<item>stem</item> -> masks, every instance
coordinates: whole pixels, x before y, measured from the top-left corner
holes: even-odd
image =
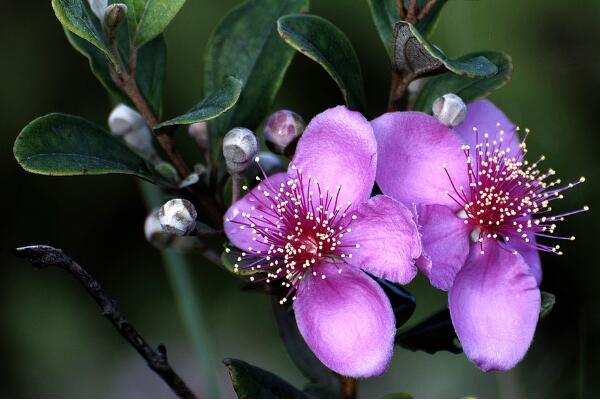
[[[148,344],[118,308],[115,301],[109,297],[96,279],[80,265],[65,254],[62,250],[43,245],[33,245],[14,249],[13,252],[17,257],[29,260],[34,268],[58,267],[68,272],[79,281],[101,309],[103,314],[112,324],[122,337],[130,343],[147,364],[173,391],[179,398],[196,398],[194,394],[180,377],[174,371],[168,363],[166,348],[162,344],[155,350]]]
[[[390,91],[388,103],[388,112],[398,111],[402,108],[405,95],[409,85],[415,77],[414,75],[402,75],[398,70],[392,70],[392,75],[390,87]]]
[[[425,4],[421,9],[416,17],[417,21],[419,21],[423,18],[430,12],[432,7],[437,3],[437,0],[428,0]]]
[[[215,357],[212,350],[212,341],[208,330],[204,322],[205,318],[205,312],[198,296],[198,291],[191,274],[191,267],[183,255],[173,250],[168,249],[160,251],[180,315],[187,333],[191,341],[206,383],[207,397],[214,398],[219,397],[219,389],[215,372]],[[149,210],[151,210],[162,203],[162,196],[159,188],[145,181],[140,181],[141,192]],[[213,263],[217,257],[220,266],[220,257],[213,252],[204,251],[203,256]]]
[[[237,173],[233,173],[231,174],[232,186],[232,204],[238,201],[240,197],[240,188],[242,180],[242,175]]]
[[[404,0],[396,0],[396,6],[398,15],[400,19],[401,20],[405,20],[406,16],[404,6]]]
[[[417,0],[409,0],[409,2],[406,14],[406,21],[410,23],[412,23],[416,22],[416,14],[415,16],[416,6]]]
[[[357,397],[358,387],[358,381],[354,378],[339,375],[338,377],[341,385],[341,392],[342,398],[352,399]]]

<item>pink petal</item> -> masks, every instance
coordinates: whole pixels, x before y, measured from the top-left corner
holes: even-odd
[[[501,136],[504,141],[503,149],[510,148],[512,152],[518,152],[520,141],[515,132],[516,126],[508,119],[504,113],[488,100],[480,100],[470,103],[467,107],[467,112],[465,120],[457,127],[453,129],[461,138],[463,143],[470,146],[472,150],[477,143],[476,138],[478,137],[480,144],[485,142],[484,134],[488,132],[490,142],[494,140],[499,140]],[[477,136],[473,130],[475,126],[479,132]],[[500,131],[505,132],[501,135]]]
[[[445,164],[456,186],[467,186],[467,172],[465,156],[461,149],[462,144],[459,138],[453,131],[442,125],[434,118],[426,114],[418,112],[396,112],[385,114],[372,121],[378,148],[377,182],[384,194],[391,196],[405,204],[441,204],[456,209],[460,208],[445,192],[453,190],[443,166]]]
[[[243,250],[247,250],[251,248],[255,250],[266,250],[269,246],[260,242],[260,238],[257,234],[256,230],[244,225],[252,222],[256,223],[258,219],[268,211],[270,203],[263,193],[266,191],[273,195],[288,178],[286,173],[278,173],[267,178],[229,208],[224,216],[224,229],[227,237],[235,246]],[[246,215],[250,214],[250,220]]]
[[[419,260],[418,267],[429,279],[433,286],[446,291],[450,289],[458,272],[463,266],[469,253],[470,240],[469,236],[471,228],[461,219],[457,217],[455,212],[446,206],[436,205],[422,205],[417,207],[418,223],[420,229],[424,259]]]
[[[358,208],[354,214],[358,218],[349,225],[351,231],[345,234],[341,240],[342,244],[341,252],[353,254],[351,258],[346,258],[346,262],[358,267],[376,276],[395,282],[406,284],[412,280],[416,274],[415,260],[421,255],[421,245],[416,225],[410,212],[404,205],[388,196],[380,195],[372,198]]]
[[[499,370],[503,371],[513,368],[525,355],[532,341],[540,310],[540,292],[535,279],[529,272],[529,267],[522,256],[513,254],[511,249],[506,248],[496,241],[488,240],[484,245],[485,255],[480,255],[479,246],[474,246],[465,265],[456,277],[454,284],[449,293],[449,305],[454,326],[464,351],[468,358],[484,371]]]
[[[530,272],[535,278],[539,286],[542,279],[542,269],[539,251],[534,247],[536,242],[535,236],[532,233],[529,237],[530,242],[526,243],[522,238],[517,235],[514,236],[509,240],[508,245],[519,253],[524,259],[529,266]]]
[[[303,178],[306,183],[309,176],[317,180],[322,190],[329,187],[329,191],[335,196],[339,185],[341,185],[338,204],[346,204],[349,200],[354,204],[353,208],[365,201],[369,198],[375,179],[377,156],[377,147],[371,125],[360,113],[351,111],[342,105],[327,110],[313,118],[304,132],[297,146],[295,156],[290,165],[288,173],[291,178],[296,178],[297,172],[294,167],[302,171]],[[316,193],[318,189],[314,185],[310,188]]]
[[[321,263],[315,269],[317,276],[309,275],[301,282],[294,305],[295,314],[298,327],[307,344],[322,363],[341,375],[355,377],[369,377],[382,374],[389,364],[393,351],[395,328],[394,316],[390,303],[380,286],[363,272],[349,265]],[[327,279],[321,279],[321,274],[325,275]],[[341,268],[342,272],[338,273],[337,267]]]

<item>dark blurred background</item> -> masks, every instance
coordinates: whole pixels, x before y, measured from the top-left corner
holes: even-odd
[[[200,395],[207,389],[183,325],[159,253],[145,241],[142,227],[146,212],[134,178],[123,176],[53,178],[28,174],[15,163],[11,147],[20,130],[33,118],[54,111],[72,113],[104,124],[112,104],[88,68],[87,61],[70,47],[48,1],[1,1],[0,6],[0,127],[0,184],[4,200],[0,248],[0,397],[171,397],[171,393],[99,313],[94,303],[70,277],[58,270],[36,271],[10,254],[10,247],[33,243],[48,243],[62,248],[93,272],[151,344],[166,343],[172,363]],[[564,256],[543,255],[545,274],[542,289],[556,294],[557,303],[549,318],[541,321],[532,347],[525,360],[510,373],[481,373],[461,355],[413,353],[397,348],[392,366],[384,376],[360,383],[360,396],[371,397],[402,390],[420,397],[600,397],[600,344],[599,253],[596,230],[600,225],[598,191],[600,133],[597,128],[600,115],[600,1],[593,0],[570,2],[555,0],[449,0],[433,40],[452,57],[488,47],[511,53],[515,66],[513,81],[491,97],[516,122],[533,130],[528,143],[532,158],[542,152],[564,180],[574,180],[584,174],[589,180],[568,194],[560,206],[563,211],[590,204],[591,212],[571,218],[560,227],[561,232],[578,236],[576,241],[563,244]],[[241,281],[208,263],[195,260],[193,282],[198,286],[222,395],[234,395],[220,358],[236,357],[275,372],[298,386],[305,384],[279,340],[266,296],[240,291]],[[220,19],[238,0],[189,0],[166,32],[169,48],[166,96],[166,116],[177,115],[201,99],[203,58],[207,37]],[[364,0],[313,0],[312,11],[333,21],[349,36],[360,56],[372,118],[384,110],[389,82],[389,65]],[[318,112],[343,101],[333,82],[318,65],[298,54],[287,74],[275,108],[291,108],[308,119]],[[418,278],[409,287],[419,301],[411,324],[444,306],[447,297]]]

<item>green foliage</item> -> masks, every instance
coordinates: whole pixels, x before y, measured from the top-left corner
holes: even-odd
[[[334,80],[339,87],[349,108],[364,111],[366,107],[363,79],[358,58],[350,42],[344,33],[332,23],[323,18],[313,15],[290,15],[278,19],[277,29],[283,40],[298,51],[320,64]]]
[[[367,0],[371,11],[372,17],[381,40],[389,54],[392,55],[392,41],[395,24],[399,21],[396,5],[396,0]],[[428,38],[433,32],[439,18],[441,11],[447,0],[438,0],[427,15],[420,21],[415,26],[423,36]],[[420,11],[426,0],[417,0],[417,11]]]
[[[555,295],[547,292],[542,291],[541,294],[541,300],[540,319],[547,317],[552,310],[555,304],[556,300]]]
[[[413,108],[416,110],[431,113],[433,103],[435,99],[448,93],[453,93],[461,97],[465,103],[469,103],[478,99],[487,97],[492,92],[506,85],[511,79],[513,68],[512,62],[510,56],[504,53],[495,51],[482,51],[469,54],[459,58],[458,60],[467,60],[482,56],[486,58],[496,65],[497,69],[497,73],[488,77],[479,79],[474,79],[458,75],[451,72],[447,72],[430,78],[425,84],[419,94]]]
[[[210,145],[211,157],[214,161],[221,157],[221,141],[226,132],[233,127],[241,126],[254,130],[267,115],[282,82],[285,73],[295,52],[283,43],[277,34],[276,23],[281,16],[308,10],[309,0],[247,0],[229,12],[217,27],[208,44],[205,63],[204,87],[207,95],[215,93],[223,80],[228,76],[234,76],[243,81],[244,87],[238,102],[231,110],[209,123]]]
[[[184,4],[186,0],[122,0],[128,6],[128,22],[133,44],[137,47],[142,46],[162,33]]]
[[[281,378],[272,373],[249,364],[243,361],[234,359],[226,359],[222,361],[227,366],[233,387],[239,399],[256,398],[308,398],[310,397]]]
[[[478,56],[468,59],[451,60],[439,49],[427,41],[423,35],[411,24],[401,21],[396,24],[393,41],[394,44],[392,61],[393,67],[404,74],[416,77],[438,72],[450,71],[458,75],[471,78],[484,78],[495,75],[498,70],[497,66],[483,56]]]
[[[138,50],[136,79],[141,92],[150,103],[155,112],[160,116],[162,109],[162,102],[166,62],[166,43],[163,35],[160,35]],[[119,102],[131,104],[128,98],[114,83],[111,77],[107,58],[105,54],[87,41],[65,29],[67,38],[73,47],[88,59],[93,73],[110,94]],[[129,44],[127,38],[119,37],[119,47],[125,49],[123,56],[127,61]]]
[[[107,41],[103,33],[101,23],[91,10],[87,0],[52,0],[52,6],[57,17],[65,29],[84,39],[92,44],[106,55],[110,60],[116,63],[114,57],[111,52]]]
[[[398,332],[396,336],[396,344],[407,349],[414,351],[424,351],[428,353],[433,354],[439,351],[447,351],[457,354],[463,352],[453,327],[448,309],[444,309],[439,312],[434,314],[412,328],[402,332]]]
[[[240,260],[239,253],[235,250],[236,248],[232,243],[226,243],[225,247],[233,250],[228,252],[224,250],[221,255],[221,262],[223,266],[229,271],[237,275],[246,276],[253,275],[261,271],[254,269],[249,269],[243,268],[245,259]],[[240,266],[240,268],[236,269],[235,266],[236,264]]]
[[[133,175],[152,181],[152,173],[147,163],[139,156],[127,147],[120,141],[96,125],[82,118],[63,114],[54,113],[36,119],[26,126],[16,139],[13,150],[15,157],[21,166],[29,172],[54,176],[83,175],[94,175],[116,173]]]
[[[164,122],[155,127],[155,130],[163,126],[190,124],[202,121],[206,121],[215,118],[233,107],[238,100],[242,89],[242,83],[239,79],[232,77],[226,77],[221,86],[214,92],[192,108],[187,113]]]

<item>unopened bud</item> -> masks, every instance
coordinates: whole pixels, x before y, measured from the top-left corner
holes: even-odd
[[[115,136],[122,136],[142,126],[145,126],[145,122],[142,116],[135,110],[123,104],[120,104],[116,107],[115,107],[109,116],[108,124],[111,131]]]
[[[188,132],[189,136],[193,138],[197,144],[199,148],[204,150],[208,148],[208,130],[206,122],[205,121],[194,123],[188,126]]]
[[[223,142],[223,152],[227,168],[230,174],[238,174],[244,172],[251,163],[258,151],[258,143],[256,137],[253,132],[245,128],[234,128],[225,135]]]
[[[446,126],[453,128],[463,122],[466,116],[467,108],[465,104],[461,98],[455,94],[449,93],[435,100],[432,107],[433,114],[439,122]]]
[[[155,163],[161,162],[153,146],[153,139],[151,130],[146,124],[141,115],[131,108],[123,104],[121,104],[114,109],[111,113],[108,121],[109,127],[114,136],[122,137],[129,147],[143,157],[151,160]]]
[[[112,31],[118,27],[122,21],[126,18],[127,14],[127,5],[120,3],[116,3],[108,6],[105,11],[103,22],[104,27],[109,31]]]
[[[153,245],[158,248],[162,248],[168,245],[173,239],[173,235],[166,232],[159,221],[158,214],[159,209],[157,207],[148,215],[145,221],[144,226],[144,231],[146,239]]]
[[[264,135],[266,144],[270,150],[277,154],[289,156],[294,153],[296,145],[306,126],[304,121],[301,116],[294,112],[287,110],[281,110],[272,114],[268,119],[264,128]]]
[[[108,0],[88,0],[88,2],[93,13],[97,16],[100,21],[104,20],[105,11],[108,5]]]
[[[178,236],[184,236],[190,234],[195,229],[197,213],[192,203],[185,199],[172,199],[165,203],[158,211],[158,218],[161,225],[166,232]]]

